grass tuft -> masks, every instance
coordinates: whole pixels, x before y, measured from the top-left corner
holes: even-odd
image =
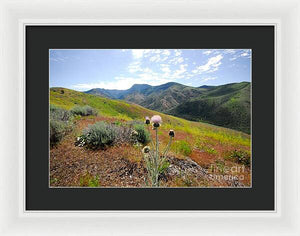
[[[172,150],[177,154],[181,154],[185,156],[189,156],[192,152],[192,149],[190,145],[187,141],[183,140],[177,140],[179,141],[175,141],[171,146],[171,150]]]

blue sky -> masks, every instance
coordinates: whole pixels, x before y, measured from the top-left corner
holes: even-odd
[[[218,85],[236,82],[251,81],[251,49],[197,49],[193,50],[179,49],[108,49],[77,50],[70,49],[66,50],[56,49],[50,49],[50,87],[63,87],[80,91],[85,91],[94,88],[117,89],[128,89],[134,84],[143,84],[158,85],[170,82],[176,82],[187,85],[196,87],[204,85]]]

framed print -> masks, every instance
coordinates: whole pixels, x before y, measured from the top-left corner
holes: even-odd
[[[274,26],[88,26],[26,26],[26,33],[27,129],[38,133],[29,135],[26,147],[26,209],[31,210],[66,210],[70,209],[107,210],[275,210],[274,171]],[[136,199],[152,198],[169,199],[174,195],[179,196],[172,201],[162,201],[151,204]],[[92,201],[78,202],[78,198],[92,199],[101,197],[104,201],[96,204]],[[126,203],[116,203],[113,198],[121,195],[127,199]],[[216,204],[216,198],[221,191],[226,203]],[[200,197],[206,199],[204,204],[197,202]],[[37,135],[41,138],[37,141],[29,138]],[[177,201],[184,196],[190,201]],[[43,114],[31,116],[36,110]],[[223,37],[222,41],[212,39]],[[160,35],[160,40],[152,40]],[[124,38],[120,42],[114,38]],[[37,178],[43,174],[47,178]],[[59,202],[51,200],[59,197]],[[38,162],[40,169],[35,168]],[[71,194],[74,202],[70,201]],[[245,203],[244,198],[250,199]]]
[[[298,110],[299,70],[299,3],[295,0],[227,2],[215,0],[208,2],[198,1],[169,3],[152,1],[146,5],[127,1],[100,2],[62,1],[12,1],[0,1],[0,45],[1,103],[0,182],[0,235],[144,235],[200,235],[299,235],[299,181],[298,166],[299,114]]]

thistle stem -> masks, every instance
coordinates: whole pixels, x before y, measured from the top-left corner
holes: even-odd
[[[171,135],[168,143],[168,144],[163,153],[163,156],[164,158],[167,153],[170,147],[172,141],[172,137]]]
[[[152,148],[151,148],[153,156],[154,156],[154,144],[151,133],[149,127],[149,125],[147,125],[148,131],[150,136],[151,144]]]
[[[170,148],[172,141],[172,137],[170,137],[168,144],[164,152],[161,160],[160,161],[159,165],[160,165],[164,162],[166,158],[166,154],[167,154]]]
[[[159,148],[158,133],[158,129],[157,127],[155,128],[156,134],[156,151],[155,166],[155,186],[158,186],[158,162],[159,152]]]

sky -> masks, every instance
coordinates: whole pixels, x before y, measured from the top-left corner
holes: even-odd
[[[251,82],[251,49],[89,49],[66,49],[50,49],[49,55],[50,71],[50,87],[62,87],[80,91],[86,91],[93,88],[118,89],[128,89],[134,84],[141,84],[158,85],[170,82],[177,82],[186,85],[196,87],[204,85],[220,85],[230,83],[246,81]]]

